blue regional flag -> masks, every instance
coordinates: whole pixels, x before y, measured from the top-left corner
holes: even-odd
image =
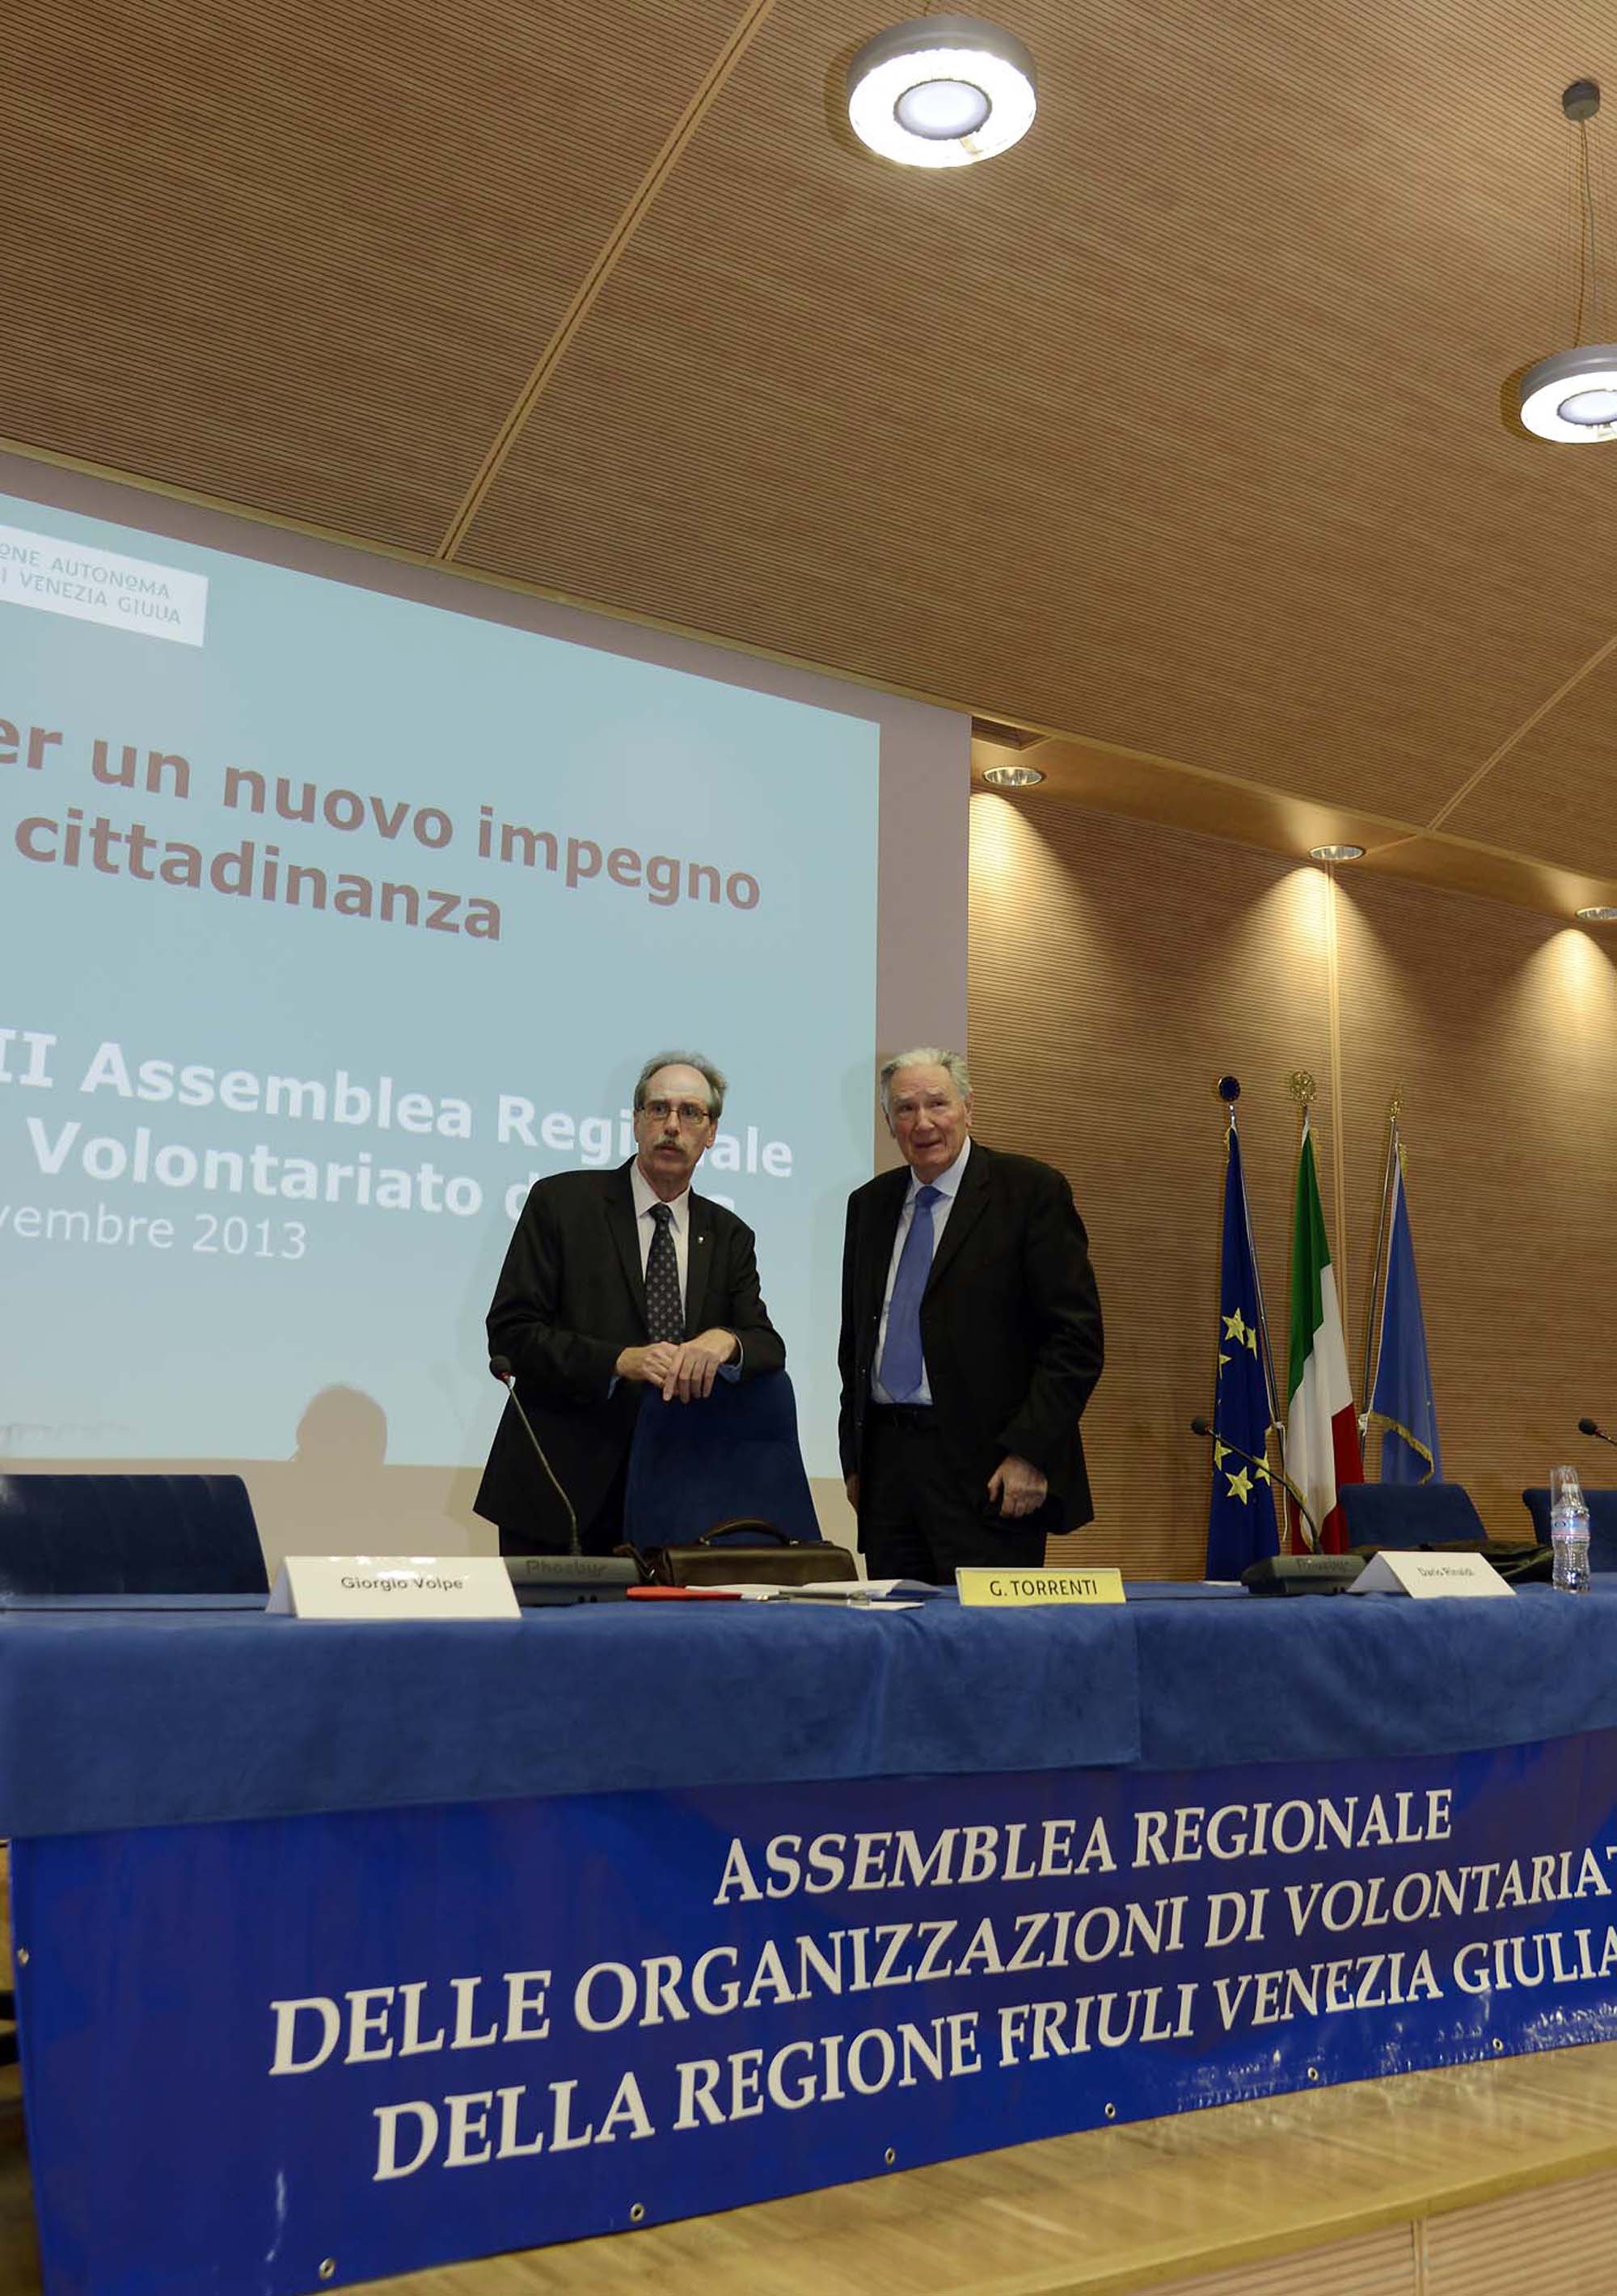
[[[1217,1378],[1212,1421],[1214,1437],[1205,1576],[1233,1580],[1250,1562],[1278,1553],[1279,1545],[1272,1487],[1265,1469],[1249,1464],[1237,1452],[1262,1460],[1273,1413],[1260,1332],[1258,1282],[1237,1128],[1232,1120],[1228,1129],[1228,1158],[1224,1197]]]
[[[1384,1481],[1414,1485],[1443,1476],[1422,1306],[1404,1188],[1401,1143],[1395,1143],[1387,1262],[1375,1374],[1369,1404],[1369,1417],[1383,1429],[1378,1477]]]

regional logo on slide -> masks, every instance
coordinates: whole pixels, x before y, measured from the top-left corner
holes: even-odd
[[[0,601],[199,647],[204,644],[208,578],[107,551],[98,545],[84,545],[0,524]]]

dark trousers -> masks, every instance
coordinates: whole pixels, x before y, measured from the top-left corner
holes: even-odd
[[[624,1519],[629,1456],[626,1448],[610,1485],[592,1516],[579,1522],[580,1551],[586,1555],[608,1556],[624,1538]],[[538,1551],[567,1553],[568,1544],[565,1528],[542,1549],[530,1531],[502,1525],[498,1532],[501,1554],[524,1554]],[[535,1475],[543,1482],[543,1470],[534,1462]]]
[[[860,1477],[859,1536],[869,1575],[875,1578],[901,1577],[951,1586],[956,1567],[976,1565],[1027,1567],[1042,1564],[1049,1522],[1059,1511],[1051,1500],[1032,1515],[1008,1521],[998,1515],[984,1488],[963,1488],[945,1458],[931,1409],[870,1406],[868,1412]]]

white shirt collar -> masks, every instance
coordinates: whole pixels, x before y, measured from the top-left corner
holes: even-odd
[[[637,1221],[645,1219],[652,1206],[663,1201],[646,1180],[636,1158],[631,1164],[631,1181]],[[689,1187],[678,1196],[668,1201],[673,1227],[682,1234],[688,1226],[690,1191]]]
[[[922,1182],[912,1169],[910,1176],[910,1186],[905,1201],[911,1202],[921,1186],[929,1185],[951,1200],[957,1193],[971,1148],[971,1139],[968,1135],[957,1157],[951,1165],[929,1182]]]

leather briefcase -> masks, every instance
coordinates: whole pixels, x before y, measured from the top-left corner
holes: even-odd
[[[859,1574],[853,1556],[844,1547],[826,1543],[793,1540],[775,1526],[760,1519],[739,1518],[714,1527],[692,1543],[641,1550],[628,1546],[617,1550],[638,1562],[646,1583],[679,1587],[724,1584],[755,1584],[789,1587],[856,1580]]]

